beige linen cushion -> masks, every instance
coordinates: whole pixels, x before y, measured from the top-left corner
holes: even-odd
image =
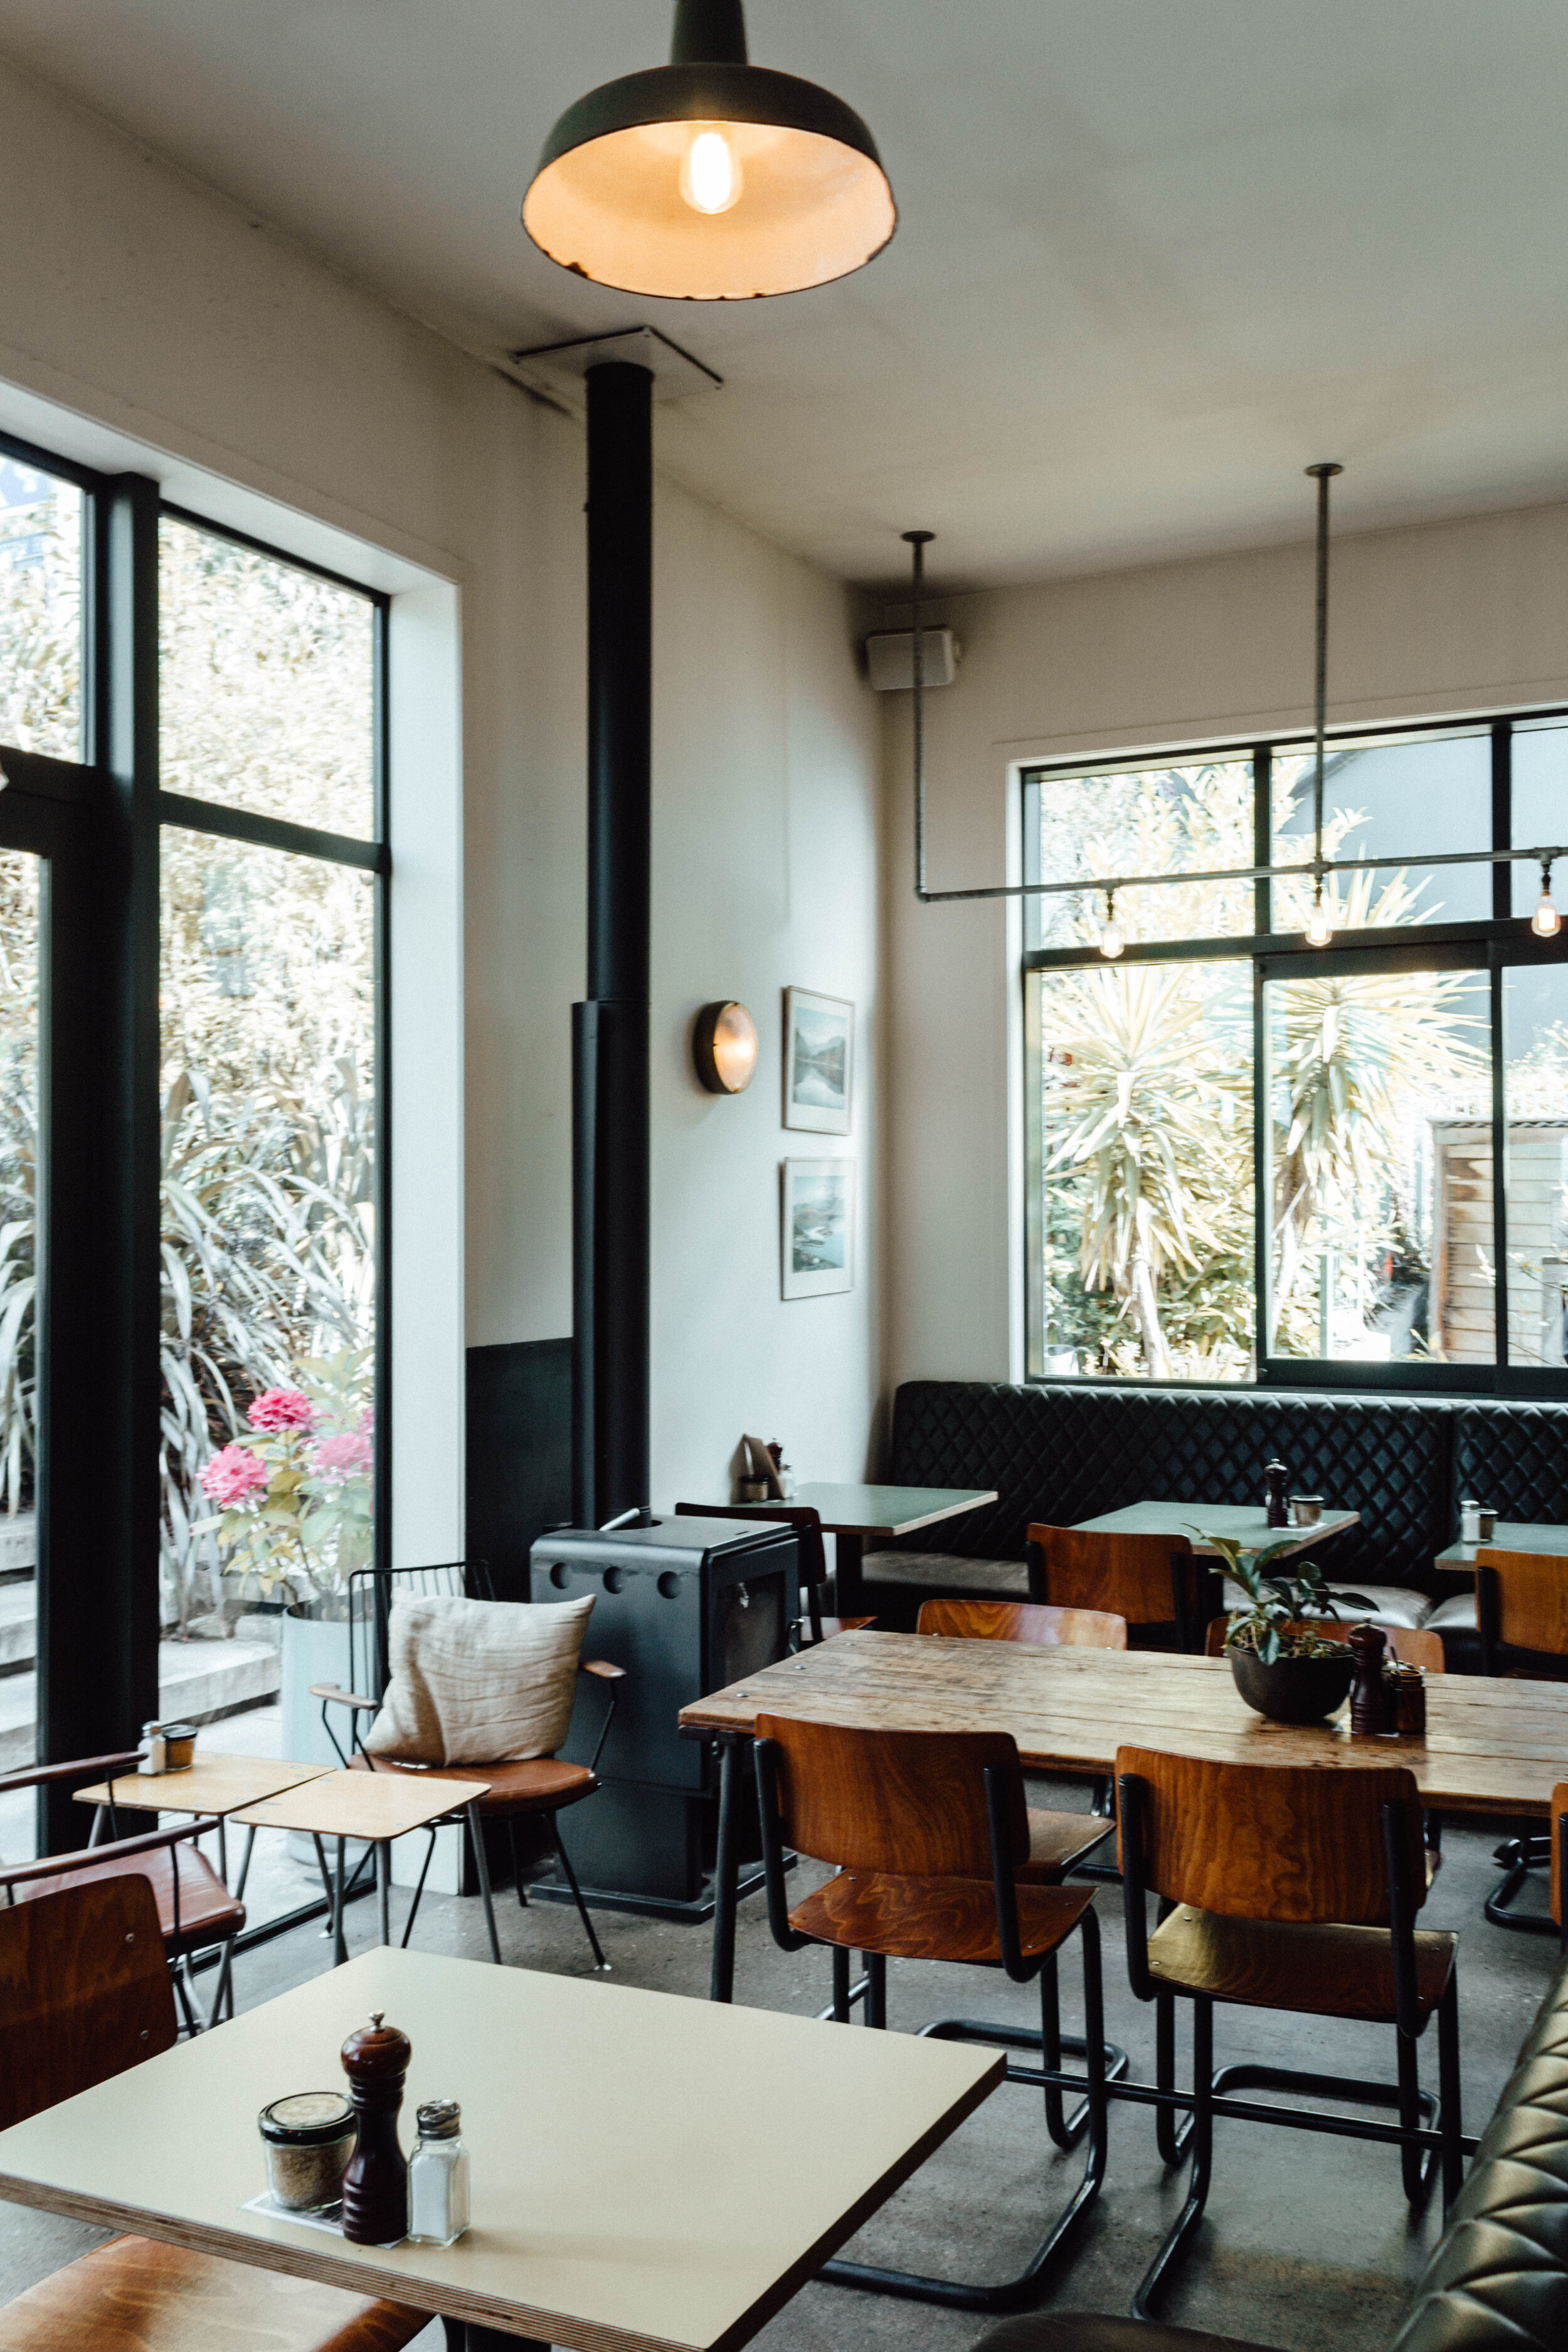
[[[552,1755],[565,1738],[573,1708],[579,1656],[594,1598],[542,1604],[477,1601],[456,1596],[396,1599],[389,1624],[390,1678],[365,1748],[369,1753],[399,1762],[434,1765],[517,1760]]]

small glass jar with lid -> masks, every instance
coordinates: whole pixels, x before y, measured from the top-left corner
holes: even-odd
[[[417,2242],[444,2246],[452,2244],[467,2231],[469,2220],[469,2158],[460,2137],[461,2113],[457,2101],[435,2100],[421,2105],[416,2111],[418,2143],[408,2162],[409,2237]]]
[[[289,2210],[313,2213],[330,2210],[341,2201],[343,2177],[354,2146],[357,2126],[350,2101],[337,2091],[291,2095],[272,2103],[259,2113],[258,2126],[265,2150],[268,2189],[277,2205]]]

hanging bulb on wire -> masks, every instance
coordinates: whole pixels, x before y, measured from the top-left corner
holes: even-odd
[[[1313,904],[1305,927],[1305,937],[1308,942],[1316,947],[1324,947],[1331,941],[1332,929],[1329,910],[1323,903],[1321,877],[1316,882]]]
[[[1108,890],[1106,921],[1100,937],[1100,950],[1104,958],[1114,961],[1122,954],[1126,942],[1123,928],[1115,917],[1114,890]]]
[[[1531,919],[1531,929],[1538,937],[1548,938],[1555,936],[1562,928],[1562,917],[1551,896],[1551,864],[1549,860],[1542,866],[1542,897]]]
[[[703,215],[718,215],[731,210],[743,191],[743,172],[732,139],[724,126],[711,123],[698,127],[687,146],[679,174],[679,193],[688,205]]]

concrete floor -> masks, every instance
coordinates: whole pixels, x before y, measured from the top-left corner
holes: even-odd
[[[1385,2346],[1439,2225],[1436,2210],[1409,2227],[1394,2150],[1268,2127],[1221,2124],[1206,2229],[1163,2315],[1293,2352],[1296,2347],[1370,2352]],[[1001,2277],[1022,2264],[1079,2176],[1079,2156],[1059,2157],[1046,2137],[1036,2093],[1005,2086],[863,2231],[853,2250],[865,2259],[961,2276]],[[1479,1916],[1498,1829],[1447,1828],[1445,1864],[1422,1924],[1459,1929],[1466,2124],[1480,2129],[1557,1964],[1554,1942],[1494,1930]],[[1043,2307],[1121,2312],[1182,2196],[1182,2177],[1163,2172],[1149,2110],[1111,2107],[1110,2171],[1097,2210]],[[961,2352],[984,2331],[983,2318],[816,2285],[809,2287],[755,2339],[764,2352]],[[1230,2009],[1216,2018],[1216,2063],[1242,2057],[1392,2078],[1392,2032]],[[984,1971],[904,1962],[889,1969],[889,2026],[906,2032],[941,2013],[1037,2021],[1036,1993]],[[604,1997],[624,1983],[700,1997],[706,1990],[709,1932],[599,1912],[596,1919],[613,1969]],[[759,2007],[810,2014],[829,1998],[827,1955],[778,1952],[755,1899],[742,1912],[736,1997]],[[102,2233],[20,2208],[0,2206],[0,2302],[68,2259]],[[522,1911],[509,1890],[498,1902],[505,1957],[512,1964],[587,1976],[591,1960],[574,1913],[538,1903]],[[1106,1951],[1108,2032],[1130,2050],[1138,2074],[1152,2075],[1152,2016],[1126,1990],[1120,1892],[1106,1887],[1098,1896]],[[329,1957],[318,1930],[305,1927],[248,1955],[237,1969],[240,2003],[251,2006],[321,1971]],[[478,1900],[426,1896],[415,1933],[418,1946],[481,1958],[486,1949]],[[373,1900],[351,1910],[351,1945],[361,1949],[375,1934]],[[1063,1970],[1068,2029],[1079,2020],[1076,1961]],[[1081,1806],[1082,1791],[1061,1787],[1048,1801]],[[419,2352],[441,2352],[438,2326],[419,2339]],[[1436,2048],[1423,2045],[1423,2077],[1435,2079]],[[408,1897],[395,1891],[395,1933]]]

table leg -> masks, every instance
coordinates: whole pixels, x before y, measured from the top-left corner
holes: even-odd
[[[100,1843],[107,1822],[108,1808],[100,1803],[95,1807],[88,1844],[89,1849]]]
[[[335,1841],[336,1855],[332,1927],[335,1965],[342,1965],[348,1958],[344,1927],[346,1880],[346,1836],[338,1836]]]
[[[738,1808],[744,1796],[746,1755],[739,1738],[720,1738],[720,1796],[713,1887],[714,1906],[710,2000],[728,2003],[732,2000],[738,1880],[737,1850],[739,1828]]]
[[[390,1945],[390,1841],[383,1840],[377,1843],[375,1851],[379,1916],[380,1941],[383,1947]]]
[[[485,1916],[492,1960],[497,1965],[501,1964],[501,1958],[479,1809],[477,1800],[465,1808]]]
[[[840,1532],[835,1534],[836,1570],[835,1574],[836,1612],[840,1618],[865,1614],[861,1570],[864,1541],[859,1534]]]
[[[243,1900],[257,1833],[255,1824],[248,1824],[247,1830],[247,1842],[238,1876],[234,1891],[237,1900]]]

